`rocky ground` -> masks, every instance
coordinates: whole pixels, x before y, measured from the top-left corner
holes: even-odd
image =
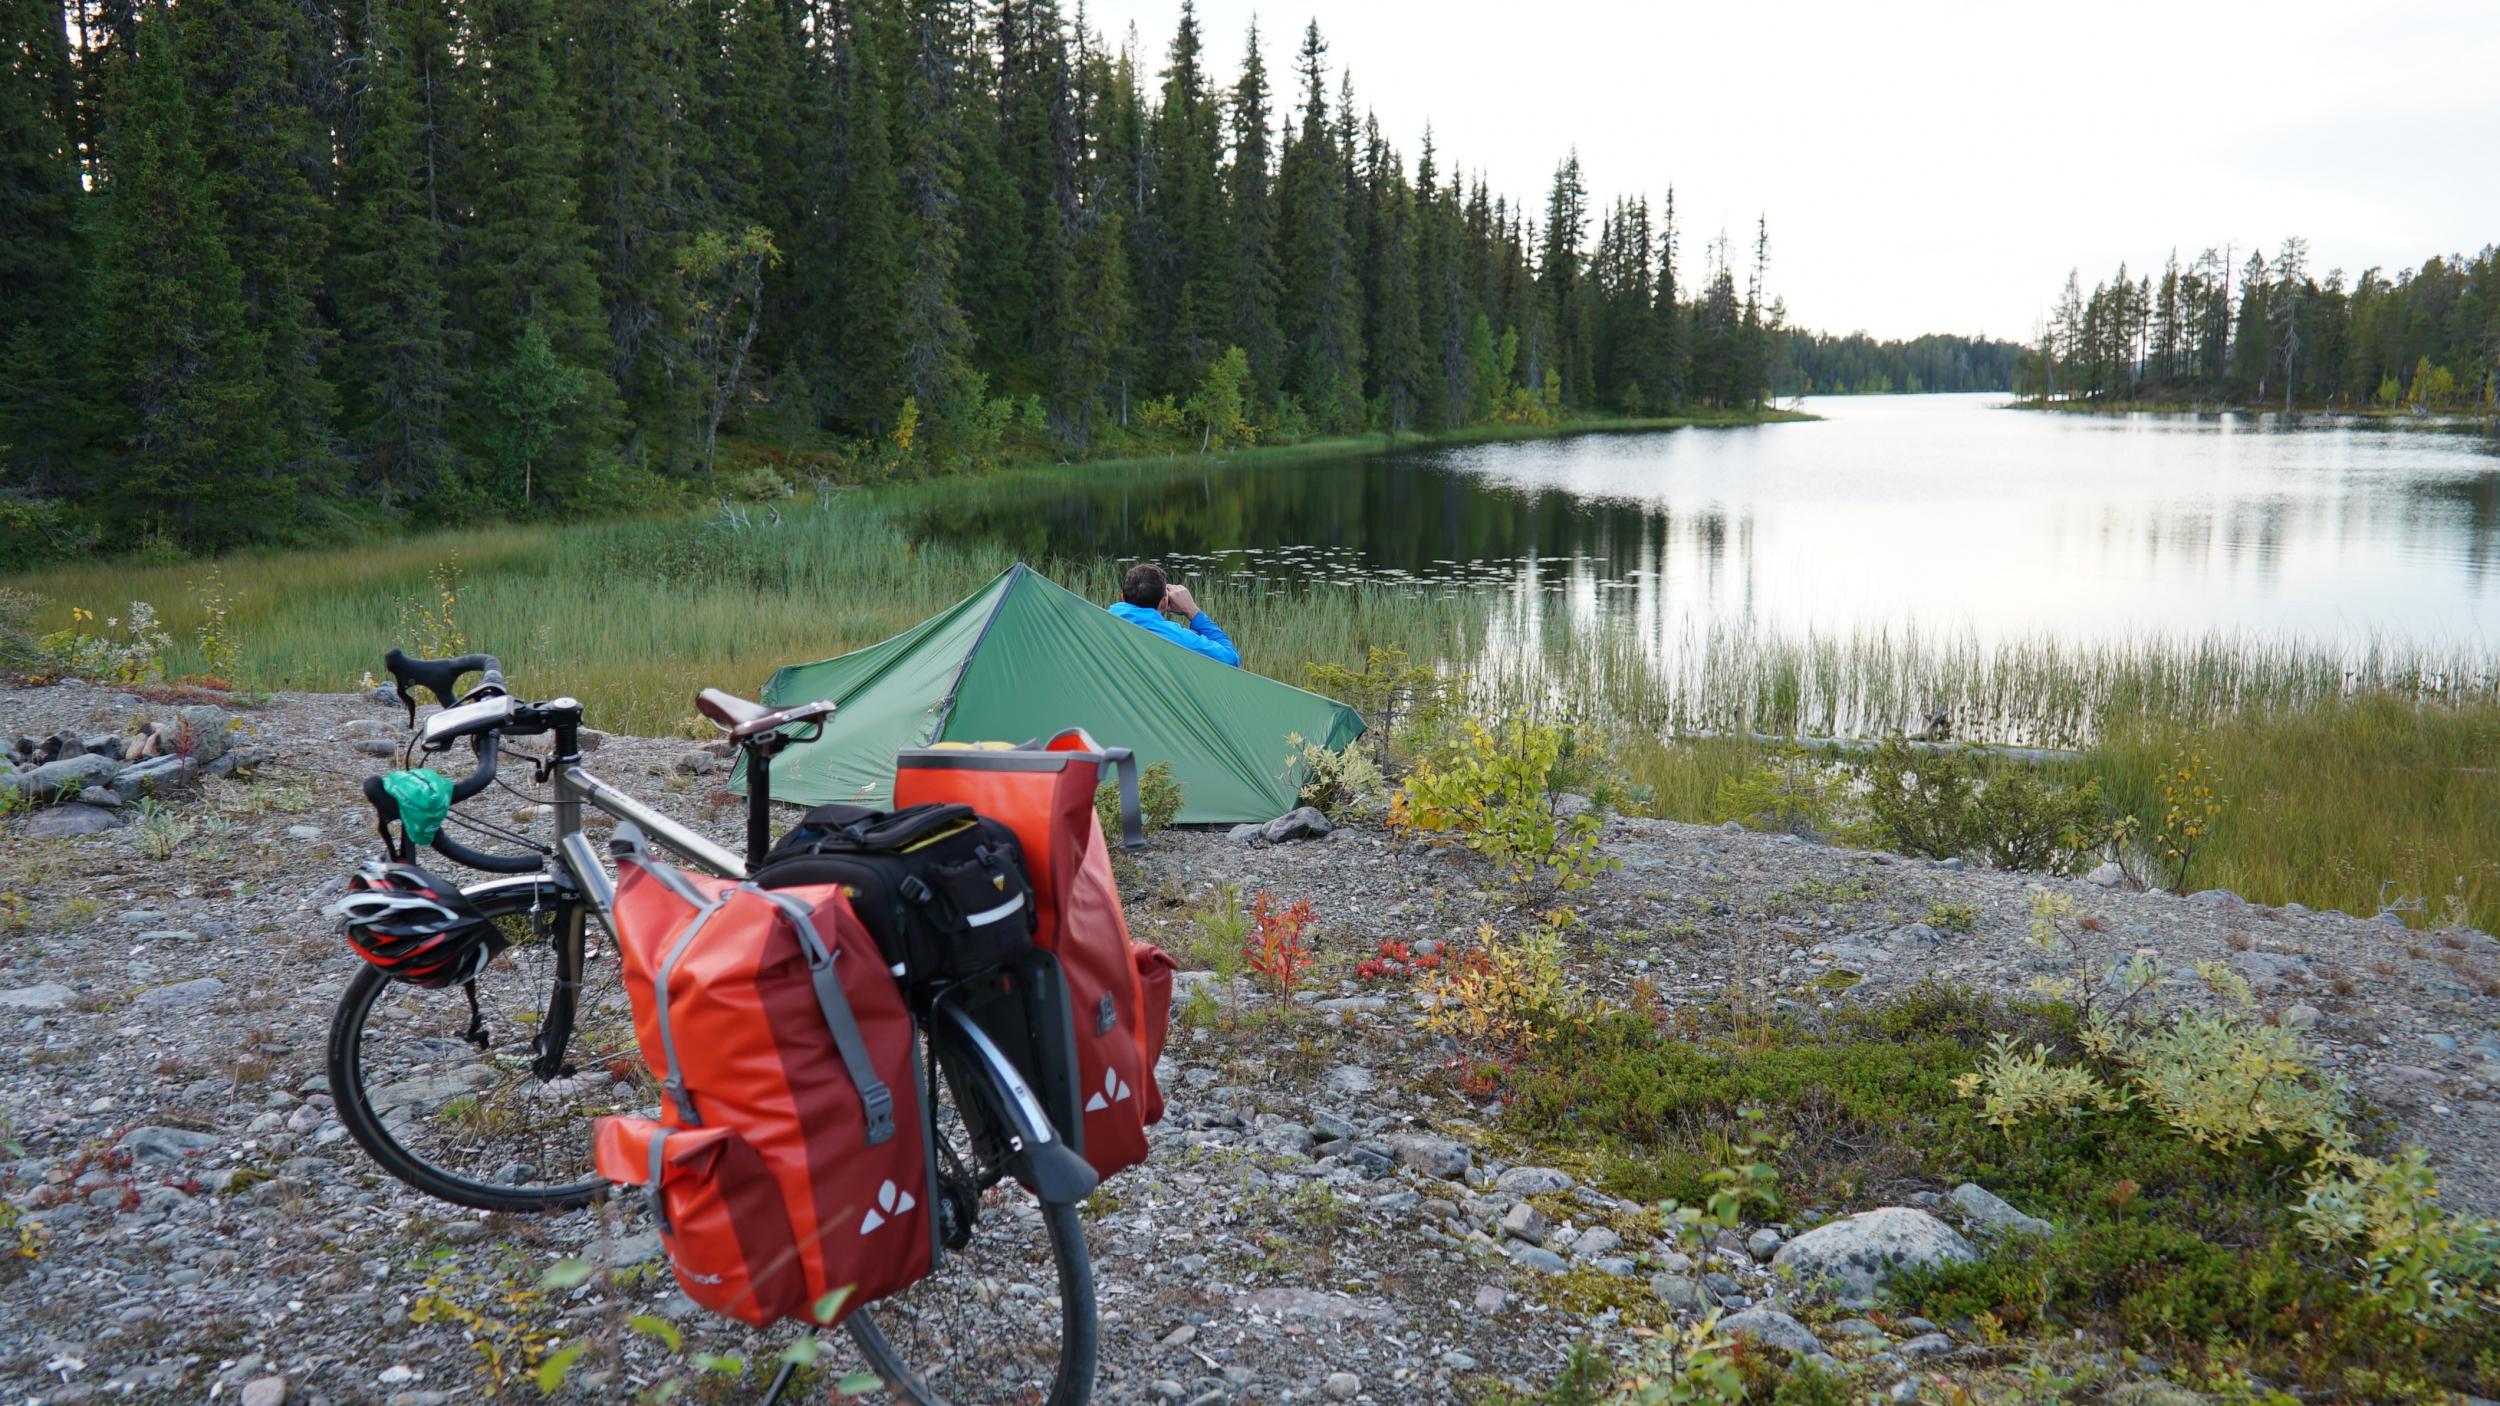
[[[365,697],[282,695],[233,713],[229,741],[255,764],[197,781],[146,816],[88,795],[123,824],[57,838],[0,821],[0,1192],[15,1209],[23,1253],[0,1261],[0,1401],[444,1402],[502,1390],[533,1397],[525,1366],[563,1340],[599,1342],[571,1391],[619,1395],[663,1370],[655,1340],[618,1327],[625,1313],[659,1313],[706,1352],[778,1348],[694,1310],[652,1266],[657,1242],[625,1203],[546,1218],[483,1217],[430,1201],[375,1173],[327,1110],[321,1051],[330,1008],[356,963],[317,911],[376,844],[355,783],[390,762],[402,715]],[[1887,1217],[1753,1228],[1682,1250],[1657,1238],[1655,1210],[1611,1199],[1550,1168],[1509,1165],[1480,1108],[1452,1089],[1412,991],[1359,986],[1349,971],[1382,940],[1447,940],[1520,918],[1477,862],[1352,826],[1315,841],[1251,848],[1220,834],[1165,834],[1124,876],[1137,932],[1183,951],[1189,914],[1222,882],[1314,902],[1327,982],[1295,1017],[1178,1030],[1161,1076],[1171,1104],[1151,1163],[1113,1182],[1089,1209],[1103,1315],[1102,1402],[1476,1402],[1497,1386],[1543,1387],[1577,1341],[1621,1345],[1627,1293],[1692,1313],[1714,1301],[1767,1346],[1827,1353],[1857,1373],[1858,1394],[1917,1400],[1921,1381],[1986,1367],[2002,1352],[1917,1320],[1785,1313],[1796,1279],[1859,1274],[1869,1248],[1946,1255],[2020,1214],[1975,1188],[1887,1186]],[[2152,949],[2175,971],[2216,960],[2243,974],[2276,1018],[2306,1026],[2340,1075],[2403,1136],[2435,1150],[2454,1206],[2500,1212],[2500,953],[2485,934],[2409,930],[2389,921],[2027,878],[1664,822],[1613,820],[1605,844],[1622,866],[1583,896],[1573,975],[1619,997],[1637,980],[1671,1001],[1835,1002],[1896,990],[1925,975],[2014,995],[2075,965],[2029,945],[2037,890],[2074,900],[2066,937],[2086,958]],[[692,743],[606,738],[593,768],[728,841],[740,824]],[[0,692],[0,736],[123,734],[177,716],[174,704],[67,686]],[[544,1267],[573,1254],[619,1269],[572,1289],[538,1287]]]

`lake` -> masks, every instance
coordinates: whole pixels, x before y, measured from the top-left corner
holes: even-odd
[[[2071,645],[2213,634],[2342,644],[2389,638],[2481,650],[2500,587],[2500,443],[2474,433],[2383,427],[2351,418],[2233,414],[2081,415],[2005,410],[2002,397],[1940,395],[1812,399],[1819,422],[1615,434],[1217,467],[1193,474],[1111,473],[1020,502],[923,521],[924,535],[994,539],[1033,557],[1156,557],[1194,574],[1273,588],[1372,578],[1433,595],[1468,592],[1495,596],[1497,618],[1605,623],[1636,631],[1654,654],[1711,625],[1824,636],[1906,628],[1991,642],[2039,637]]]

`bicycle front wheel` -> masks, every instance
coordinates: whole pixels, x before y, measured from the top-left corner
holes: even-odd
[[[1076,1205],[1040,1202],[1016,1181],[985,1173],[958,1102],[970,1082],[948,1069],[930,1083],[942,1231],[950,1245],[929,1277],[845,1320],[852,1338],[886,1386],[885,1400],[921,1406],[1086,1406],[1098,1363],[1098,1318],[1090,1261]]]
[[[506,945],[468,989],[411,986],[369,966],[358,972],[336,1010],[328,1046],[328,1078],[337,1115],[355,1141],[388,1173],[418,1190],[452,1203],[484,1210],[545,1211],[584,1205],[605,1188],[592,1167],[592,1120],[649,1108],[657,1093],[638,1056],[631,1009],[615,952],[596,942],[587,905],[548,882],[535,880],[483,885],[468,896],[501,929]],[[554,1076],[541,1077],[539,1040],[555,990],[577,952],[582,954],[571,1029]]]

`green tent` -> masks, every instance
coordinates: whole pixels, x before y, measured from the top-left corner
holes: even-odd
[[[772,792],[779,802],[882,804],[890,797],[896,751],[947,741],[1025,741],[1082,726],[1101,744],[1132,748],[1142,765],[1168,761],[1185,790],[1180,823],[1264,821],[1297,805],[1297,782],[1290,777],[1288,736],[1340,749],[1364,731],[1358,712],[1332,700],[1208,659],[1136,627],[1018,563],[966,600],[892,639],[830,660],[783,667],[764,686],[763,701],[777,707],[830,698],[840,706],[819,740],[790,748],[773,763]]]

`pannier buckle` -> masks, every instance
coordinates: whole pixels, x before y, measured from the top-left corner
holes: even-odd
[[[864,1091],[862,1097],[867,1120],[866,1142],[873,1146],[888,1140],[894,1133],[893,1102],[890,1090],[880,1083]]]
[[[924,904],[930,901],[934,896],[934,891],[917,875],[908,875],[898,887],[902,896],[913,903]]]

